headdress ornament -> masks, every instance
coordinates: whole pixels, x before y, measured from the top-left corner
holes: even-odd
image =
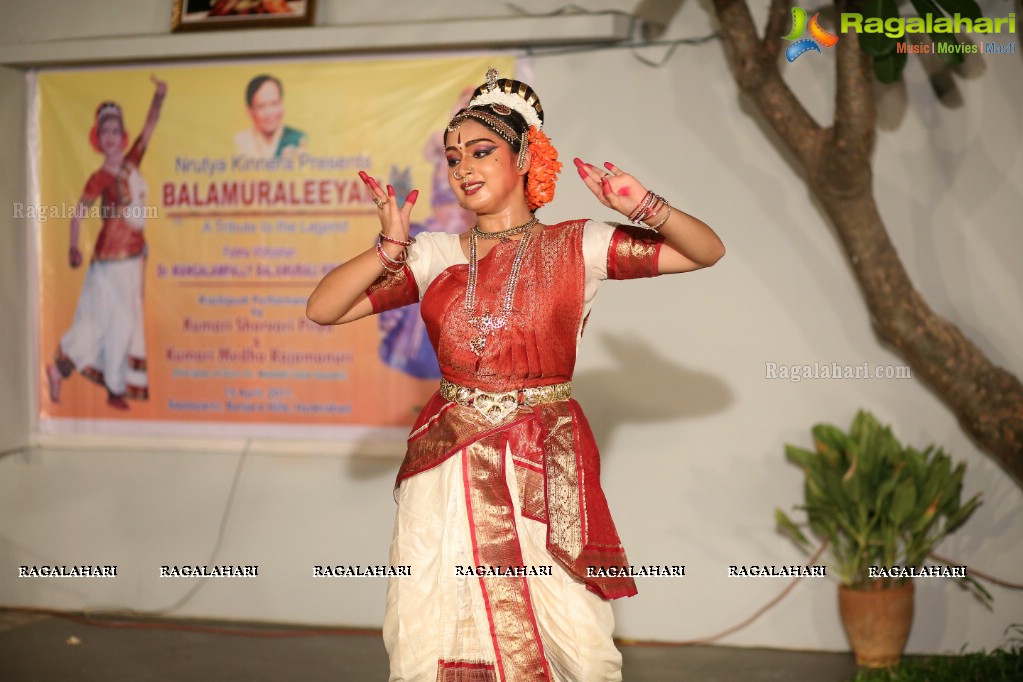
[[[109,101],[105,101],[100,104],[96,112],[96,120],[98,124],[104,119],[111,116],[115,116],[118,118],[123,120],[121,109],[115,102]]]
[[[486,82],[475,90],[469,103],[469,107],[490,105],[493,110],[501,114],[507,114],[509,111],[501,111],[501,108],[514,110],[523,116],[528,125],[541,129],[543,125],[543,111],[538,97],[529,85],[516,80],[502,78],[498,79],[498,71],[494,68],[489,68],[486,75]]]

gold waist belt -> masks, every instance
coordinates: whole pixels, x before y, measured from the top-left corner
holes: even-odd
[[[566,400],[571,397],[571,382],[567,382],[537,387],[524,388],[501,392],[488,392],[455,384],[445,379],[441,379],[440,392],[445,399],[458,404],[472,407],[493,424],[497,424],[520,406],[531,407],[540,404]]]

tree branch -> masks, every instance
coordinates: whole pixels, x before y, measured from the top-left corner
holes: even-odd
[[[855,196],[818,195],[838,234],[865,298],[874,330],[881,339],[892,345],[913,369],[914,376],[930,386],[954,413],[963,429],[1000,464],[1019,486],[1023,486],[1023,385],[1016,376],[992,363],[954,324],[935,313],[914,287],[888,235],[870,189]]]
[[[781,40],[786,20],[791,16],[789,0],[771,0],[766,28],[761,43],[761,48],[765,55],[769,56],[772,60],[776,59],[782,50],[782,44]]]
[[[776,49],[772,51],[770,40],[783,40],[770,34],[772,22],[777,23],[778,2],[772,0],[769,34],[758,40],[745,0],[713,0],[724,44],[736,82],[803,165],[809,190],[816,196],[834,226],[863,293],[876,334],[895,348],[914,370],[914,375],[930,386],[958,418],[963,429],[1023,487],[1023,385],[1017,377],[991,362],[954,324],[934,313],[916,291],[889,237],[873,195],[871,154],[875,138],[876,118],[870,58],[861,52],[857,38],[844,35],[836,47],[835,124],[824,131],[813,121],[780,76]],[[840,12],[854,0],[836,0]]]
[[[876,123],[876,111],[873,93],[873,79],[870,58],[862,52],[855,36],[847,34],[836,44],[836,81],[834,126],[829,133],[834,153],[829,154],[823,180],[833,191],[839,189],[845,193],[856,193],[870,191],[871,175],[871,154],[875,137]],[[840,15],[849,5],[848,0],[837,0],[836,12]]]
[[[744,0],[713,0],[724,45],[734,77],[742,92],[752,98],[758,109],[805,169],[816,169],[822,133],[820,125],[813,119],[781,78],[776,58],[764,50]]]

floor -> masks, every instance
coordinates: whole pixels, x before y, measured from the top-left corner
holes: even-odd
[[[351,630],[291,630],[247,624],[174,621],[133,621],[130,628],[91,624],[60,617],[0,610],[0,680],[7,682],[50,682],[55,680],[80,682],[249,681],[384,681],[387,676],[387,658],[379,632]],[[801,652],[709,646],[688,647],[620,645],[624,657],[623,678],[629,682],[849,682],[857,670],[850,654]],[[225,627],[237,632],[228,634],[206,630]]]

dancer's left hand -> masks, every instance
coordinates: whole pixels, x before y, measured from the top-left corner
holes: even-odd
[[[604,166],[607,170],[602,170],[591,164],[583,162],[580,158],[575,158],[574,162],[580,176],[590,190],[602,204],[626,216],[631,215],[646,195],[648,190],[635,178],[609,162],[605,162]]]

